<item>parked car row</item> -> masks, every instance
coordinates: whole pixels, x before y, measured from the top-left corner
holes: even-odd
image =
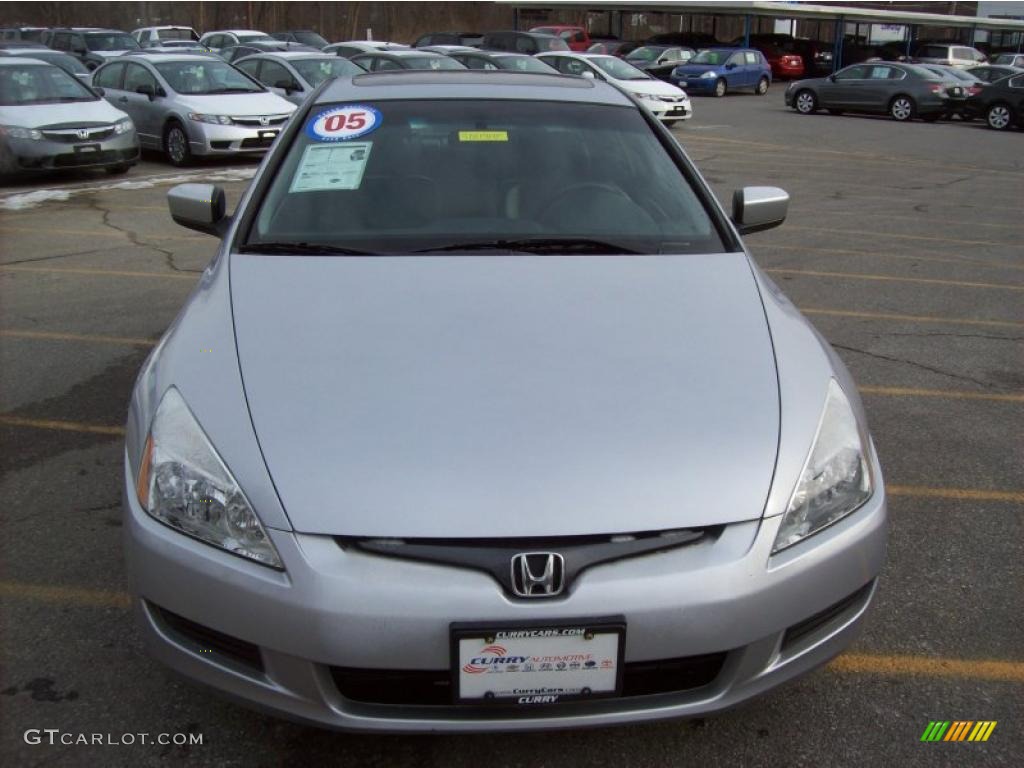
[[[785,104],[802,114],[811,114],[823,109],[837,116],[846,112],[890,115],[895,120],[905,122],[918,118],[930,122],[956,115],[968,120],[981,117],[991,129],[1004,130],[1015,125],[1024,127],[1024,69],[1009,67],[1008,72],[993,80],[1004,68],[985,66],[963,70],[951,67],[900,62],[868,62],[847,67],[828,77],[795,81],[789,84],[785,93]]]

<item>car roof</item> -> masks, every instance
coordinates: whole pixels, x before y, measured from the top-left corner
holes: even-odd
[[[16,56],[5,56],[0,58],[0,66],[35,65],[59,68],[52,64],[41,60],[28,57]]]
[[[277,59],[285,61],[306,60],[335,60],[344,58],[331,53],[324,53],[317,51],[267,51],[244,57],[239,60],[252,59]]]
[[[506,71],[489,72],[461,69],[441,71],[407,71],[358,74],[351,79],[333,80],[319,95],[315,103],[324,104],[350,100],[449,99],[511,100],[526,100],[599,104],[636,107],[632,101],[614,86],[599,81],[551,73],[518,73]]]
[[[268,34],[260,30],[246,29],[224,29],[220,30],[212,30],[205,33],[204,36],[212,34],[223,34],[227,33],[236,35],[243,34]]]
[[[136,32],[148,30],[155,30],[178,29],[196,31],[192,27],[185,25],[157,25],[155,26],[151,26],[139,28],[135,30]]]
[[[148,61],[152,63],[158,62],[162,63],[182,61],[201,61],[205,62],[214,61],[226,62],[218,56],[209,54],[189,53],[183,53],[179,54],[167,52],[162,52],[158,53],[139,53],[131,55],[131,60],[136,60]],[[117,62],[122,57],[117,57],[109,60],[105,63]]]
[[[424,56],[428,57],[445,58],[444,54],[414,48],[412,49],[402,49],[374,51],[368,51],[363,55],[373,55],[403,57],[420,57]]]

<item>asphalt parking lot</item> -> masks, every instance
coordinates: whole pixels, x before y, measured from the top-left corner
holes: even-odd
[[[129,610],[120,543],[121,430],[134,374],[172,319],[215,250],[215,241],[172,224],[164,194],[175,180],[218,180],[235,204],[256,164],[222,162],[180,172],[151,157],[123,178],[91,175],[22,182],[0,190],[0,636],[2,644],[0,756],[6,765],[273,765],[314,764],[410,766],[628,765],[1019,765],[1024,742],[1024,419],[1024,133],[996,133],[977,123],[899,124],[886,118],[801,116],[784,108],[778,84],[767,97],[694,98],[695,118],[675,131],[723,202],[741,185],[781,185],[793,196],[788,222],[779,229],[746,238],[758,261],[835,346],[859,383],[889,487],[892,524],[888,564],[864,633],[851,650],[824,669],[719,717],[590,731],[486,736],[390,737],[337,734],[295,725],[251,712],[173,677],[143,653]],[[26,729],[54,729],[73,734],[201,733],[201,746],[26,744]],[[998,721],[986,743],[921,743],[921,734],[931,720]]]

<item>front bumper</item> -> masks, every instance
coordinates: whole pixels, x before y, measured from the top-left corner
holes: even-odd
[[[532,602],[510,600],[488,574],[446,566],[389,558],[341,548],[332,537],[269,530],[288,572],[283,573],[259,566],[187,537],[155,521],[138,506],[127,466],[124,503],[126,559],[137,612],[150,653],[173,669],[258,709],[317,725],[348,730],[400,732],[481,732],[598,726],[697,715],[731,707],[827,662],[853,640],[872,597],[885,556],[887,515],[883,488],[862,508],[830,528],[770,559],[769,555],[780,517],[726,525],[718,537],[692,546],[595,566],[581,574],[566,597]],[[338,672],[379,673],[411,682],[433,671],[443,678],[450,668],[449,627],[451,622],[568,620],[621,613],[626,621],[625,663],[719,655],[719,667],[708,684],[663,693],[515,710],[450,704],[413,706],[342,696]],[[187,631],[167,619],[169,613],[194,626]]]
[[[700,77],[692,78],[673,78],[673,84],[690,94],[695,93],[712,93],[718,80],[722,78],[716,77],[710,77],[706,78]]]
[[[7,151],[13,159],[12,168],[19,171],[45,171],[67,169],[101,168],[135,163],[139,158],[139,144],[135,131],[131,130],[119,135],[115,135],[99,141],[63,142],[46,139],[39,140],[6,138]]]
[[[188,130],[191,150],[194,155],[248,154],[266,152],[280,133],[285,128],[284,124],[261,127],[253,127],[233,125],[216,125],[190,120]]]
[[[673,122],[681,120],[689,120],[692,116],[692,107],[688,98],[682,101],[671,102],[642,99],[640,101],[658,120],[665,122]]]

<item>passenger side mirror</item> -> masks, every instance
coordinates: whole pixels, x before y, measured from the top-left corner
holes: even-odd
[[[732,220],[741,234],[744,235],[772,228],[783,224],[788,212],[789,196],[784,190],[774,187],[746,187],[734,192],[732,208]]]
[[[175,186],[168,193],[168,205],[172,219],[179,225],[199,232],[217,237],[224,237],[232,217],[226,216],[226,201],[223,189],[217,186],[206,184],[188,183]]]
[[[837,78],[835,74],[832,74],[828,76],[828,80],[833,83],[836,82]]]
[[[581,77],[592,80],[597,78],[594,72],[590,70],[585,70],[581,72]]]
[[[92,90],[99,96],[102,98],[106,95],[104,88],[97,86],[92,86]]]
[[[144,95],[151,101],[155,100],[156,95],[154,87],[149,84],[142,84],[136,87],[135,92],[139,94]]]
[[[274,87],[282,90],[289,95],[293,92],[298,92],[302,90],[298,83],[292,80],[279,80],[274,85]]]
[[[725,69],[730,70],[734,69],[737,65],[734,63],[729,63],[725,64]]]

